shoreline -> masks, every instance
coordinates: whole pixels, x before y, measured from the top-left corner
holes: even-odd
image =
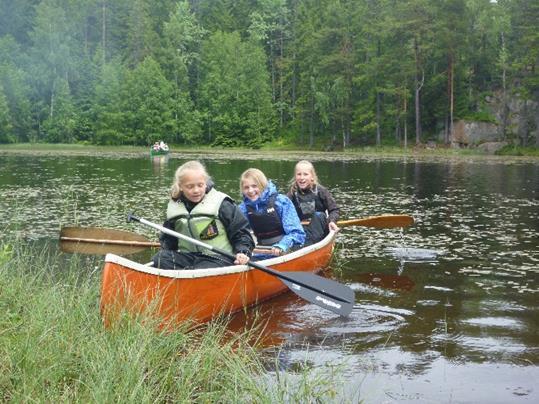
[[[520,163],[539,164],[539,156],[527,155],[523,156],[505,155],[492,155],[474,152],[469,150],[459,150],[442,148],[422,149],[376,148],[372,147],[342,151],[326,151],[291,149],[257,149],[201,147],[195,148],[186,148],[171,146],[168,157],[181,158],[186,156],[197,159],[220,159],[229,158],[250,160],[251,159],[274,160],[277,153],[280,160],[300,160],[304,159],[318,161],[389,160],[438,161],[479,162]],[[150,157],[149,148],[138,146],[108,146],[61,144],[25,144],[0,144],[0,155],[83,156],[95,156],[115,158],[120,156],[126,158]],[[157,158],[166,156],[154,156]]]

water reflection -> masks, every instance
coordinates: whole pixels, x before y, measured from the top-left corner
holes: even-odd
[[[157,174],[161,174],[161,173],[166,171],[166,165],[168,164],[169,160],[169,155],[164,155],[160,156],[152,156],[150,157],[152,164],[153,171],[154,175]]]
[[[415,284],[408,276],[380,273],[372,273],[363,273],[355,277],[356,279],[365,284],[366,284],[387,290],[387,289],[409,291],[414,288]]]
[[[524,398],[530,402],[539,400],[534,385],[539,373],[537,294],[539,290],[539,188],[539,164],[509,164],[492,161],[425,162],[412,160],[350,160],[344,161],[315,161],[321,183],[330,188],[341,206],[343,219],[391,213],[403,213],[415,216],[416,224],[404,230],[351,227],[343,229],[338,236],[332,275],[355,289],[357,302],[349,319],[342,319],[288,293],[233,318],[232,329],[261,322],[260,341],[270,351],[276,343],[280,345],[279,366],[289,370],[304,362],[316,367],[346,364],[345,373],[353,380],[347,398],[359,394],[369,402],[395,400],[507,402]],[[154,230],[126,223],[126,213],[132,211],[159,223],[163,220],[168,192],[176,167],[195,156],[169,156],[164,160],[107,156],[51,157],[33,157],[2,155],[0,159],[0,228],[5,236],[56,243],[60,227],[67,225],[111,227],[140,233],[152,240],[157,239]],[[238,176],[248,167],[261,167],[284,193],[296,161],[264,160],[227,160],[202,156],[219,189],[239,200]],[[129,257],[147,263],[152,250],[146,250]]]

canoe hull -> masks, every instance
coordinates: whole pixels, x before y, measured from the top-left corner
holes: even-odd
[[[109,253],[106,257],[103,273],[100,305],[102,314],[107,324],[113,321],[116,316],[123,311],[134,313],[146,312],[161,319],[166,323],[180,323],[186,321],[203,322],[221,314],[228,314],[259,303],[288,290],[280,279],[259,270],[245,266],[239,266],[194,270],[160,270],[147,265],[143,265]],[[284,256],[258,262],[279,271],[289,271],[319,273],[328,266],[332,256],[334,245],[334,236],[332,232],[328,237],[316,244]]]
[[[152,149],[150,151],[150,156],[164,156],[169,154],[169,151],[161,150],[157,151]]]

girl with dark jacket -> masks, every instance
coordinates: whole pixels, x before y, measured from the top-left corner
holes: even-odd
[[[294,176],[290,183],[290,189],[287,195],[292,201],[299,216],[302,222],[308,222],[304,226],[307,236],[307,245],[316,243],[325,237],[331,229],[336,232],[340,230],[336,223],[339,218],[340,210],[330,192],[320,184],[314,167],[310,161],[302,160],[297,163],[295,167]]]

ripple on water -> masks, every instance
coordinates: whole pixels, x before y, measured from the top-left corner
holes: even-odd
[[[441,303],[440,302],[439,300],[418,300],[416,303],[416,305],[420,306],[424,306],[426,307],[431,306],[435,306]]]
[[[359,292],[363,294],[371,294],[388,297],[392,297],[398,295],[395,292],[379,287],[361,283],[353,283],[348,285],[354,292]]]
[[[407,262],[431,262],[436,261],[441,252],[436,250],[423,248],[399,247],[387,247],[385,250],[386,252],[395,258]]]
[[[463,323],[471,325],[475,325],[483,327],[489,327],[508,328],[514,330],[520,330],[525,328],[524,324],[520,321],[512,318],[504,317],[478,317],[462,320]]]
[[[406,324],[406,316],[391,312],[390,308],[373,305],[368,305],[356,304],[352,312],[344,323],[329,323],[321,328],[327,335],[348,335],[352,336],[355,343],[359,340],[365,343],[369,343],[380,340],[380,338],[386,338],[387,332],[393,332],[398,328]]]
[[[513,300],[485,299],[487,300],[483,300],[478,308],[480,313],[484,313],[486,317],[487,316],[492,316],[497,313],[501,314],[500,317],[504,317],[503,314],[506,313],[522,313],[527,312],[528,308],[520,303]],[[475,309],[472,311],[476,311]]]
[[[446,342],[450,341],[459,345],[463,352],[475,353],[488,355],[497,354],[519,354],[527,352],[528,348],[527,346],[510,337],[504,337],[498,336],[494,337],[484,336],[477,337],[468,335],[461,333],[457,336],[453,336],[441,333],[433,336],[432,341]]]
[[[425,284],[424,289],[430,289],[445,292],[450,292],[454,290],[451,288],[444,287],[438,286],[426,285]]]
[[[404,318],[401,316],[411,316],[415,314],[413,310],[397,308],[392,307],[383,305],[369,304],[354,304],[354,310],[358,309],[367,310],[374,312],[379,312],[383,313],[387,315],[396,316],[400,319]]]

